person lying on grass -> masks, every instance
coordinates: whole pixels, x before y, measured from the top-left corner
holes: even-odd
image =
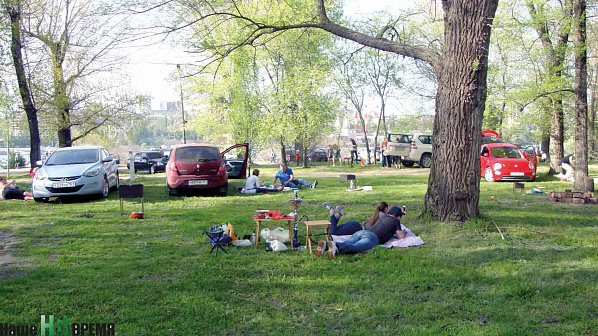
[[[241,193],[249,194],[264,193],[283,191],[283,187],[276,188],[272,189],[268,188],[263,188],[264,184],[260,184],[259,177],[259,173],[260,173],[259,169],[254,169],[251,176],[247,178],[245,188],[241,189]]]
[[[14,180],[9,183],[6,178],[0,176],[0,190],[2,190],[0,195],[0,199],[7,200],[11,199],[26,200],[33,200],[33,196],[32,193],[19,189],[16,185],[16,181]]]
[[[331,242],[329,247],[327,242],[323,240],[319,241],[316,251],[316,256],[321,257],[324,253],[328,253],[329,258],[333,258],[337,254],[353,254],[363,252],[372,249],[379,244],[385,244],[394,234],[400,239],[406,238],[406,230],[401,229],[400,219],[404,214],[400,207],[394,206],[388,212],[388,216],[384,218],[377,223],[369,230],[361,230],[351,235],[348,239],[343,242]]]
[[[389,206],[387,202],[380,202],[376,208],[373,216],[369,218],[362,224],[356,221],[352,220],[342,224],[338,224],[340,218],[346,214],[343,208],[339,206],[335,208],[328,202],[325,202],[321,204],[330,211],[331,235],[351,235],[361,230],[370,230],[374,224],[378,223],[381,220],[386,217],[389,210]],[[338,212],[338,215],[334,211]]]

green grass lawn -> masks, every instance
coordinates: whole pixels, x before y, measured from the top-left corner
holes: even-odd
[[[335,177],[318,178],[317,189],[302,189],[299,195],[305,198],[299,212],[313,219],[327,219],[329,213],[320,205],[324,200],[347,208],[346,220],[365,220],[379,201],[408,206],[409,212],[402,222],[427,243],[421,247],[388,250],[381,247],[358,255],[319,259],[304,251],[266,252],[262,243],[259,248],[228,246],[228,254],[211,255],[207,238],[200,233],[211,225],[231,221],[239,235],[250,234],[256,229],[251,216],[256,209],[276,209],[291,213],[290,193],[244,196],[235,192],[244,182],[232,180],[228,197],[168,197],[164,174],[149,175],[144,173],[137,176],[146,189],[145,219],[137,220],[121,215],[116,191],[107,199],[68,203],[0,202],[0,236],[1,240],[0,263],[0,323],[39,325],[41,315],[68,316],[69,323],[115,323],[117,335],[254,335],[360,335],[364,334],[471,335],[598,335],[598,205],[574,205],[550,203],[547,195],[513,195],[512,183],[481,183],[480,208],[483,215],[461,226],[418,219],[427,185],[427,176],[400,175],[384,176],[359,176],[359,185],[373,185],[373,191],[347,193]],[[547,191],[571,189],[572,184],[542,177],[538,182],[526,183],[527,191],[533,186],[545,186]],[[295,170],[296,175],[335,171],[331,166]],[[271,179],[276,167],[263,167],[261,179]],[[127,200],[125,212],[138,211],[141,205]],[[354,167],[351,171],[362,172],[380,169]],[[300,227],[302,241],[306,230]],[[77,217],[89,213],[93,218]],[[495,227],[500,227],[504,240]]]

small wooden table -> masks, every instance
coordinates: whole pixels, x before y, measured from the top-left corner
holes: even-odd
[[[331,241],[330,230],[331,223],[329,221],[325,220],[318,220],[314,221],[305,221],[306,229],[307,230],[306,237],[306,246],[307,246],[310,253],[310,254],[314,253],[312,251],[312,246],[310,236],[310,228],[321,227],[325,227],[326,229],[327,242],[329,245]]]
[[[292,221],[295,219],[293,218],[269,219],[259,219],[254,217],[253,219],[256,221],[257,225],[256,237],[255,242],[255,247],[257,248],[260,236],[260,231],[261,223],[264,222],[273,222],[288,221],[289,236],[292,250],[293,248],[294,250],[293,238]]]

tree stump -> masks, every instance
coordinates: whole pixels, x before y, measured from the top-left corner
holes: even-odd
[[[594,179],[591,177],[584,177],[584,192],[594,192]]]

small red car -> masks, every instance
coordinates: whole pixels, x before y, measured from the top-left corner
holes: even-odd
[[[249,147],[247,143],[232,146],[221,152],[214,145],[194,144],[175,145],[171,151],[168,163],[166,168],[167,184],[168,191],[171,196],[178,196],[182,191],[209,189],[217,190],[220,195],[226,195],[228,190],[228,179],[245,179],[247,175],[247,162]],[[225,158],[225,154],[228,154],[236,148],[237,155],[230,158]]]
[[[528,154],[524,155],[518,147],[514,145],[505,143],[490,143],[482,145],[480,162],[481,168],[481,175],[487,182],[502,181],[534,181],[536,177],[536,170],[535,157],[531,158]]]

